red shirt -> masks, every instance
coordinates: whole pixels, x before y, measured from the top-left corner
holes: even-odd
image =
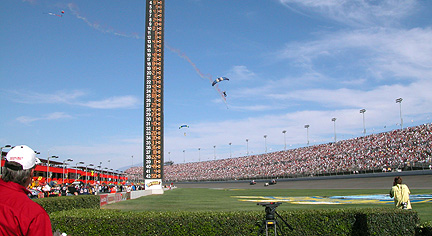
[[[25,187],[13,182],[6,182],[0,179],[0,235],[27,235],[31,236],[35,235],[39,236],[52,235],[51,223],[48,215],[44,209],[38,204],[29,198],[27,194],[30,193]]]

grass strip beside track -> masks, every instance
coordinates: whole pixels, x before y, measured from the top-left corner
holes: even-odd
[[[108,205],[103,207],[103,209],[118,209],[124,211],[155,211],[160,212],[183,211],[262,211],[264,214],[264,208],[258,205],[254,202],[240,201],[239,196],[257,196],[288,197],[313,197],[318,196],[323,197],[336,196],[374,194],[388,194],[388,189],[383,190],[375,189],[348,189],[312,189],[308,190],[286,189],[227,189],[179,188],[167,191],[162,195],[152,195]],[[294,204],[285,202],[276,209],[279,210],[331,209],[354,208],[387,207],[392,208],[394,204]],[[427,221],[432,221],[432,201],[425,203],[413,203],[413,210],[417,211],[422,222]],[[431,194],[431,190],[416,189],[410,194]]]

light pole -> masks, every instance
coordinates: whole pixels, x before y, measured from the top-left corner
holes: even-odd
[[[78,180],[77,169],[78,171],[78,164],[84,164],[84,162],[77,162],[76,165],[76,173],[75,180]]]
[[[132,160],[132,168],[134,164],[133,161],[133,155],[131,156]]]
[[[307,132],[307,144],[309,147],[309,132],[308,132],[310,125],[307,124],[303,127],[306,128]]]
[[[363,131],[364,137],[366,133],[365,124],[365,114],[364,114],[366,111],[366,109],[362,109],[361,108],[360,113],[363,114]]]
[[[401,122],[400,124],[402,130],[403,128],[403,122],[402,113],[401,104],[403,100],[402,98],[398,98],[397,100],[396,98],[396,103],[399,103],[400,107],[400,118]]]
[[[267,153],[267,142],[266,141],[267,135],[264,135],[265,145],[265,153]]]
[[[199,160],[200,163],[200,152],[201,148],[198,148]]]
[[[65,164],[66,162],[70,162],[74,160],[71,159],[66,159],[68,160],[64,160],[63,163],[63,169],[62,182],[64,185],[65,177]]]
[[[99,184],[101,179],[101,174],[102,173],[97,174],[96,172],[96,176],[97,178],[95,180],[97,185],[99,181]],[[100,169],[100,173],[102,170],[102,166],[100,165],[98,166],[96,166],[95,169],[95,171],[97,167],[98,168]]]
[[[334,123],[334,141],[336,144],[336,125],[335,124],[336,118],[332,118],[332,120]]]
[[[85,182],[87,186],[88,180],[88,176],[87,169],[88,171],[88,166],[95,166],[93,164],[90,164],[86,165],[86,172],[85,170],[86,175],[86,179]]]
[[[216,160],[216,154],[215,149],[216,151],[216,145],[212,146],[214,147],[214,160]]]
[[[124,184],[122,183],[123,181],[123,171],[117,170],[118,172],[119,178],[118,176],[120,184]]]
[[[49,180],[50,173],[49,170],[49,162],[50,158],[54,158],[52,159],[58,158],[58,156],[53,156],[49,157],[48,155],[47,162],[47,179],[46,177],[47,181],[47,185],[50,181]]]
[[[2,166],[3,154],[2,150],[5,148],[11,148],[11,145],[7,144],[9,145],[5,145],[5,146],[0,148],[0,178],[2,175]]]
[[[247,147],[247,156],[249,156],[248,143],[249,139],[246,139]]]
[[[104,178],[107,185],[109,184],[108,181],[108,170],[110,170],[106,167],[103,169],[106,169],[106,173],[105,178]]]
[[[102,175],[101,177],[102,171],[102,163],[101,161],[99,166],[98,166],[100,169],[100,171],[98,180],[100,183],[101,179]]]
[[[283,130],[282,132],[284,135],[284,151],[286,151],[286,130]]]
[[[185,162],[185,150],[183,150],[184,164]]]
[[[231,147],[232,143],[231,142],[229,143],[230,149],[230,158],[232,158],[232,151]]]

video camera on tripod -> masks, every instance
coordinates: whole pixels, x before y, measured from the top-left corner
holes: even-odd
[[[260,202],[262,203],[257,203],[257,205],[261,205],[265,207],[266,217],[265,216],[266,221],[273,221],[275,218],[276,208],[283,203],[279,202]]]
[[[269,230],[273,225],[274,236],[279,235],[277,231],[277,228],[281,231],[283,236],[283,234],[282,229],[277,220],[276,217],[280,218],[284,223],[290,230],[294,230],[293,229],[276,211],[276,208],[283,203],[279,202],[261,202],[256,204],[259,205],[266,207],[265,208],[266,215],[264,219],[259,232],[260,234],[263,233],[264,229],[266,230],[266,236],[270,235],[269,234]]]

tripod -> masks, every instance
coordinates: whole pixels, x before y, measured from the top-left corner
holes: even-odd
[[[262,234],[265,229],[266,235],[267,236],[269,236],[269,232],[273,231],[275,236],[282,235],[284,235],[282,228],[278,221],[279,218],[290,230],[293,230],[292,226],[289,225],[276,211],[276,207],[283,203],[277,202],[271,202],[269,203],[258,203],[258,205],[260,205],[265,206],[265,210],[266,214],[265,218],[262,223],[259,233],[260,234]]]

